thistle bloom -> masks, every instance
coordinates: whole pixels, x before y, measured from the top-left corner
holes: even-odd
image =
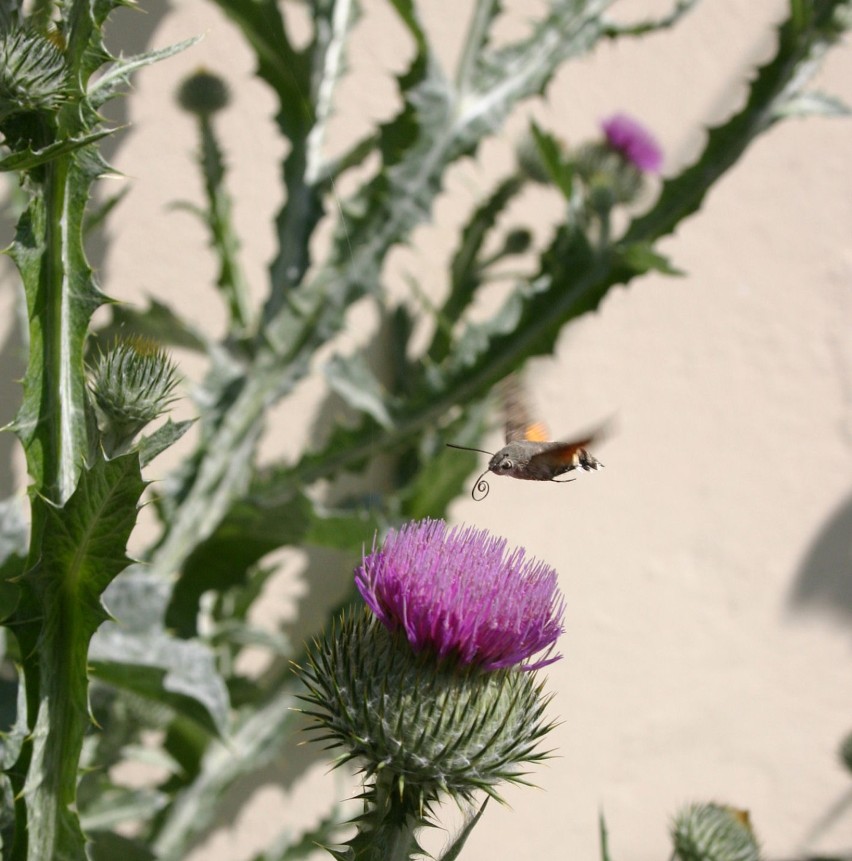
[[[601,125],[606,141],[610,148],[618,152],[642,173],[658,173],[662,164],[662,150],[652,134],[638,122],[625,114],[619,113],[604,120]]]
[[[373,549],[356,572],[356,584],[367,605],[390,631],[402,629],[414,652],[431,651],[440,658],[453,656],[461,663],[489,670],[520,665],[521,670],[535,670],[560,658],[551,651],[562,630],[563,603],[558,591],[556,572],[546,564],[526,556],[523,547],[507,553],[507,541],[471,527],[450,529],[445,522],[426,519],[389,534],[380,550]]]
[[[307,649],[305,664],[295,668],[304,685],[303,698],[322,740],[343,749],[336,762],[356,761],[365,775],[364,812],[355,820],[359,830],[337,857],[357,857],[369,861],[408,858],[420,851],[415,833],[432,823],[431,806],[445,795],[468,803],[479,790],[496,799],[500,782],[523,783],[527,767],[548,757],[539,744],[554,726],[544,715],[550,698],[532,670],[557,659],[549,654],[562,628],[563,603],[556,588],[556,572],[517,549],[507,553],[505,541],[473,528],[450,528],[442,521],[422,520],[390,533],[379,550],[374,546],[354,575],[368,607],[346,612]]]

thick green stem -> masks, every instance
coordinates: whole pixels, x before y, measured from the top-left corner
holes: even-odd
[[[71,590],[62,584],[40,597],[39,604],[45,620],[38,634],[38,645],[24,665],[29,689],[37,692],[29,711],[36,716],[27,745],[31,753],[22,794],[27,808],[27,841],[17,840],[11,861],[47,859],[85,861],[84,839],[76,818],[69,813],[76,797],[79,757],[88,720],[86,698],[88,637],[81,636],[80,608]],[[57,572],[44,571],[45,580],[54,579]],[[82,686],[83,696],[78,695]]]
[[[81,452],[85,452],[85,422],[80,422],[74,411],[77,390],[82,389],[82,366],[74,361],[74,333],[69,319],[72,301],[68,273],[71,220],[67,209],[70,157],[62,157],[48,165],[45,189],[45,249],[42,288],[45,292],[45,321],[44,330],[46,419],[47,431],[51,442],[46,451],[43,488],[56,503],[63,504],[73,492],[81,463]]]
[[[88,318],[100,302],[82,253],[82,207],[73,186],[83,180],[73,155],[64,155],[45,166],[41,187],[36,187],[29,208],[21,220],[11,254],[19,267],[26,289],[30,327],[30,351],[22,405],[13,424],[26,450],[28,470],[39,493],[61,506],[73,492],[89,451],[86,415],[86,396],[83,369],[83,346]],[[34,540],[38,540],[38,524],[33,524]]]
[[[102,526],[119,515],[135,522],[135,506],[142,488],[141,481],[118,488],[129,477],[118,461],[107,467],[102,460],[95,470],[83,356],[89,320],[102,299],[92,279],[83,248],[83,219],[91,185],[98,169],[90,153],[79,151],[61,154],[27,174],[25,185],[31,201],[19,224],[11,254],[20,271],[27,299],[30,349],[22,403],[13,425],[23,444],[33,485],[31,538],[26,570],[21,580],[21,600],[11,620],[22,655],[30,733],[10,774],[17,801],[12,861],[86,861],[85,842],[75,809],[79,758],[85,733],[89,725],[87,655],[89,639],[103,617],[93,583],[101,583],[110,565],[103,543]],[[84,62],[91,59],[94,19],[90,5],[82,0],[68,7],[68,59],[82,88],[85,84]],[[61,144],[89,131],[81,127],[82,110],[69,106],[66,117],[42,117],[46,138]],[[124,547],[129,529],[122,526],[109,537],[120,545],[118,568],[124,567]],[[127,488],[136,493],[121,506],[114,504]]]
[[[135,453],[108,461],[101,459],[83,472],[74,495],[60,509],[36,496],[33,505],[33,521],[39,524],[40,542],[31,549],[28,568],[21,580],[22,598],[13,620],[23,656],[30,733],[11,775],[16,794],[25,802],[17,808],[18,818],[11,861],[85,861],[85,841],[75,809],[79,759],[85,733],[89,727],[87,654],[90,639],[105,615],[98,598],[105,587],[128,562],[123,550],[136,519],[136,507],[144,486],[139,473],[139,458]]]
[[[373,784],[366,790],[365,811],[358,820],[358,832],[347,844],[356,861],[409,861],[422,852],[416,838],[417,830],[427,825],[421,814],[421,800],[416,794],[402,788],[396,775],[384,769],[376,775]]]
[[[24,658],[30,734],[12,778],[25,803],[18,806],[18,826],[12,859],[84,859],[82,832],[68,812],[75,798],[79,754],[86,717],[86,702],[72,697],[72,690],[86,686],[86,651],[88,640],[77,637],[80,607],[67,592],[69,584],[43,558],[45,542],[51,540],[49,521],[53,505],[65,505],[74,492],[88,449],[82,355],[85,327],[78,322],[92,304],[73,291],[74,276],[86,278],[88,274],[73,270],[81,256],[81,208],[76,208],[72,184],[80,180],[72,155],[56,158],[44,168],[43,179],[20,226],[13,254],[24,278],[30,321],[30,351],[23,403],[15,424],[27,451],[28,466],[40,496],[34,496],[26,597],[17,613],[17,632]]]
[[[477,64],[481,59],[483,46],[487,39],[491,23],[499,8],[499,4],[494,0],[478,0],[475,6],[472,19],[465,38],[463,51],[458,64],[456,79],[456,86],[461,95],[465,94],[473,78]]]

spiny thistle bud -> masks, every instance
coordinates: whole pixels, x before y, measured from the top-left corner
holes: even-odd
[[[164,412],[175,399],[174,392],[178,379],[176,367],[163,350],[151,341],[139,338],[117,343],[106,353],[101,355],[90,371],[89,387],[99,413],[103,447],[109,457],[123,452],[142,429]]]
[[[16,28],[0,34],[0,123],[15,114],[55,110],[67,95],[68,89],[67,67],[62,53],[48,38],[28,29]]]
[[[726,806],[711,803],[690,805],[675,816],[671,829],[675,857],[681,861],[759,861],[760,855],[759,846],[751,828],[747,812]]]
[[[221,77],[205,70],[199,70],[182,81],[177,93],[177,100],[180,106],[188,112],[204,117],[208,117],[226,107],[230,98],[227,85]]]
[[[372,783],[364,789],[369,811],[358,819],[359,833],[349,844],[350,851],[365,850],[364,859],[377,859],[404,832],[429,823],[423,815],[444,791],[459,800],[469,800],[477,789],[499,798],[496,787],[500,781],[524,782],[525,767],[548,756],[537,748],[542,738],[554,726],[543,717],[549,699],[531,671],[558,659],[551,651],[562,629],[563,603],[556,584],[556,572],[517,549],[507,553],[505,540],[472,528],[449,528],[444,522],[426,519],[390,532],[381,547],[366,555],[355,574],[356,585],[370,608],[345,615],[308,649],[306,665],[296,670],[307,688],[308,714],[318,721],[321,738],[345,749],[337,763],[356,760]]]
[[[346,749],[337,762],[358,760],[367,776],[386,770],[403,790],[414,793],[418,807],[434,800],[441,791],[466,799],[478,788],[496,796],[495,785],[502,781],[522,781],[525,765],[544,758],[545,754],[536,751],[537,742],[551,727],[542,716],[548,700],[533,674],[509,670],[486,672],[456,660],[438,661],[426,651],[415,655],[402,631],[391,632],[365,609],[343,617],[310,650],[306,667],[298,671],[309,692],[305,697],[323,732],[322,738]]]

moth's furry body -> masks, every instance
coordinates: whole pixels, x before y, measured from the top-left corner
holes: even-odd
[[[491,458],[488,468],[492,473],[528,480],[552,480],[559,476],[578,468],[586,470],[595,470],[602,464],[584,447],[592,442],[592,437],[576,442],[569,443],[559,442],[539,442],[527,440],[517,440],[509,443]]]

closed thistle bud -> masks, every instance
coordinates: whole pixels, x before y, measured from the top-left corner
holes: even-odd
[[[67,67],[62,53],[49,39],[34,31],[20,28],[16,28],[0,33],[0,129],[5,119],[16,114],[57,110],[67,94],[68,90]]]
[[[344,748],[337,763],[355,760],[372,783],[364,790],[372,812],[359,819],[359,833],[349,848],[368,848],[364,858],[384,858],[383,852],[398,835],[401,822],[412,830],[428,823],[423,814],[443,792],[466,802],[479,789],[498,799],[497,785],[502,781],[523,782],[527,766],[548,756],[538,745],[553,725],[543,715],[549,699],[531,671],[559,659],[551,651],[562,629],[563,605],[553,569],[517,550],[507,553],[505,541],[473,528],[449,528],[444,522],[426,519],[389,534],[380,550],[375,547],[356,571],[356,583],[369,608],[346,615],[309,648],[305,666],[296,669],[306,687],[307,712],[318,722],[322,739]]]
[[[759,846],[751,828],[747,812],[726,806],[710,803],[690,805],[675,816],[671,829],[675,857],[681,861],[759,861],[760,855]]]
[[[101,355],[90,371],[89,387],[98,413],[103,446],[107,456],[112,457],[126,451],[135,436],[149,423],[165,412],[175,399],[174,392],[178,379],[176,367],[163,350],[151,341],[139,338],[117,343],[107,352]]]

